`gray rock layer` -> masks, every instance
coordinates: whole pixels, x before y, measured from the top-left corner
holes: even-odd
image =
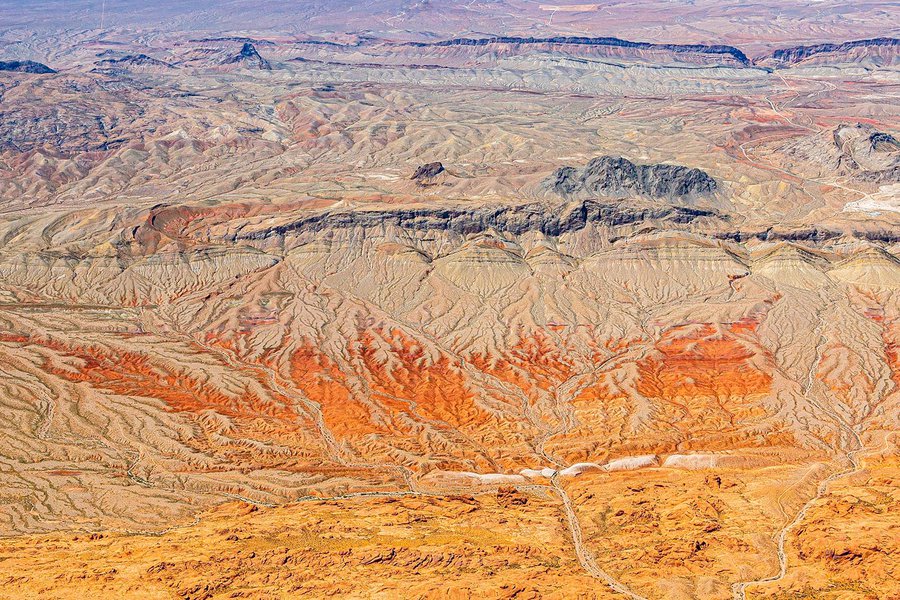
[[[431,162],[418,167],[411,179],[417,181],[428,180],[437,176],[445,170],[441,162]]]
[[[682,198],[711,195],[717,190],[717,182],[702,170],[676,165],[659,164],[637,165],[622,157],[602,156],[592,160],[581,170],[568,166],[562,167],[555,172],[550,181],[550,186],[556,193],[565,196],[581,193],[617,197],[638,195],[656,198]]]
[[[686,224],[702,218],[724,221],[726,217],[713,211],[673,206],[651,207],[635,207],[586,200],[561,206],[551,206],[537,203],[505,206],[425,208],[343,211],[328,211],[301,219],[292,223],[259,231],[240,234],[237,239],[263,239],[289,233],[315,233],[332,229],[397,227],[419,231],[440,230],[465,235],[492,230],[519,235],[531,231],[553,236],[582,229],[590,223],[614,227],[646,222],[669,222],[675,224]]]

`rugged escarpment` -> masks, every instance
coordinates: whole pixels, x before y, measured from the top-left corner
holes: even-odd
[[[638,165],[622,157],[602,156],[592,160],[582,169],[567,166],[558,169],[547,183],[553,191],[563,196],[586,194],[616,197],[635,195],[658,198],[680,199],[713,194],[717,188],[717,181],[701,170],[678,165],[658,164]]]
[[[136,54],[134,55],[128,55],[117,58],[104,59],[97,62],[97,67],[103,69],[149,69],[151,70],[160,69],[164,70],[177,68],[170,63],[152,57],[145,54]]]
[[[407,45],[419,47],[475,46],[504,45],[537,45],[600,46],[641,50],[659,50],[679,54],[696,54],[712,56],[732,61],[745,66],[750,65],[750,61],[744,53],[735,47],[726,45],[681,44],[638,42],[612,37],[581,37],[575,36],[529,37],[499,36],[482,38],[456,38],[435,42],[408,42]]]
[[[881,57],[887,59],[888,64],[892,63],[900,53],[900,38],[883,37],[879,38],[849,41],[840,43],[828,43],[790,47],[776,50],[771,54],[771,59],[780,64],[788,65],[797,64],[817,55],[828,54],[849,56],[853,51],[862,50],[874,50],[885,54]]]
[[[605,203],[592,200],[586,200],[560,205],[534,203],[502,206],[376,209],[350,211],[330,210],[261,231],[242,232],[237,239],[260,239],[290,233],[312,233],[329,229],[366,228],[378,228],[391,225],[406,229],[425,231],[434,230],[451,232],[464,235],[493,230],[519,235],[530,231],[555,236],[578,231],[591,222],[612,227],[636,224],[649,221],[664,221],[677,224],[686,224],[702,218],[722,221],[725,217],[711,210],[672,206],[627,206],[617,203]]]

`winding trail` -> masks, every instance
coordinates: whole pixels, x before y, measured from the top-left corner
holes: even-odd
[[[794,528],[804,520],[809,510],[826,494],[829,484],[836,480],[859,472],[862,468],[857,456],[866,449],[857,430],[846,422],[840,415],[824,406],[810,395],[816,380],[816,375],[822,359],[822,348],[827,341],[823,333],[825,322],[820,310],[817,314],[818,322],[814,334],[816,338],[815,356],[807,372],[806,382],[803,388],[803,395],[814,407],[833,418],[838,428],[848,434],[855,444],[855,449],[846,451],[844,455],[849,462],[849,467],[835,472],[820,482],[814,495],[802,506],[792,519],[781,528],[776,537],[776,549],[779,567],[778,572],[774,575],[754,580],[735,583],[732,587],[734,600],[746,600],[746,591],[748,587],[778,582],[786,576],[788,568],[788,560],[785,548],[787,537]]]
[[[425,496],[444,497],[448,494],[424,492],[418,489],[414,474],[408,469],[400,465],[362,463],[349,461],[344,458],[342,449],[327,427],[319,406],[292,389],[286,389],[281,383],[278,373],[269,366],[245,361],[225,350],[206,344],[195,337],[179,331],[173,323],[165,322],[169,332],[158,331],[148,313],[144,313],[142,320],[146,331],[164,338],[176,337],[187,343],[193,344],[217,357],[233,368],[243,368],[252,370],[263,375],[271,389],[284,396],[297,398],[303,403],[313,416],[324,445],[336,462],[347,466],[377,470],[398,472],[408,486],[409,490],[356,492],[329,497],[310,496],[296,499],[302,501],[341,500],[360,497],[392,497]],[[551,479],[551,486],[526,486],[530,488],[540,488],[554,491],[561,499],[578,560],[583,569],[591,576],[603,582],[612,590],[634,600],[648,600],[637,594],[599,567],[591,551],[584,545],[580,524],[571,499],[565,490],[558,482],[556,473]],[[628,353],[624,351],[612,355],[590,373],[594,375],[604,366]],[[268,503],[259,502],[243,496],[222,494],[235,499],[267,506],[275,506]],[[481,490],[460,490],[475,495],[488,492]],[[545,438],[541,440],[541,454],[555,463],[560,464],[542,452]],[[563,432],[571,427],[571,422],[563,425]],[[468,366],[466,362],[462,361],[463,366]]]
[[[614,578],[598,566],[592,553],[584,545],[580,525],[571,500],[567,493],[557,480],[558,475],[556,473],[551,479],[552,488],[558,494],[562,501],[578,560],[584,570],[593,577],[604,582],[614,591],[634,600],[647,600],[646,598],[635,593],[625,585]]]
[[[777,574],[759,579],[737,583],[733,585],[733,600],[746,600],[746,588],[750,586],[762,585],[779,581],[787,575],[788,561],[785,549],[786,539],[791,530],[804,520],[809,509],[824,496],[830,483],[836,480],[856,473],[861,470],[861,465],[855,455],[862,450],[861,448],[847,453],[847,457],[851,462],[850,468],[835,473],[820,482],[815,495],[806,502],[796,514],[794,518],[781,529],[777,537],[777,553],[779,564],[779,570]]]

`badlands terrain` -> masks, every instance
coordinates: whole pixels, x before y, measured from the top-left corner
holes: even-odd
[[[560,5],[518,0],[459,2],[68,2],[0,2],[0,598],[761,598],[898,599],[900,588],[900,8],[888,2],[612,2]]]

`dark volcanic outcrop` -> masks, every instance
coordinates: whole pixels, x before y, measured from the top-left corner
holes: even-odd
[[[581,170],[568,166],[558,169],[548,182],[552,190],[563,196],[578,194],[618,197],[639,195],[655,198],[685,198],[711,195],[717,190],[717,181],[701,170],[683,166],[662,164],[638,165],[622,157],[602,156],[592,160]]]
[[[422,183],[427,183],[427,182],[445,171],[445,170],[441,162],[432,162],[419,166],[411,178],[413,180]]]
[[[0,61],[0,71],[17,72],[21,72],[35,74],[47,74],[56,73],[55,70],[41,63],[32,61]]]
[[[249,42],[245,42],[240,52],[236,55],[225,60],[222,64],[236,65],[263,70],[271,70],[272,68],[270,63],[260,55],[253,44]]]
[[[892,135],[882,132],[877,131],[869,135],[869,142],[872,150],[879,151],[895,151],[900,149],[900,144]]]
[[[870,39],[850,41],[842,43],[827,43],[792,47],[775,50],[771,57],[774,62],[785,65],[796,64],[820,54],[849,54],[860,49],[867,50],[875,50],[883,53],[882,60],[886,58],[889,63],[900,53],[900,38],[885,38]]]
[[[97,62],[98,67],[104,68],[123,69],[130,69],[135,68],[144,69],[148,68],[155,69],[172,69],[176,67],[169,63],[149,56],[144,54],[139,54],[135,55],[129,55],[119,58],[102,60]]]
[[[499,36],[486,38],[456,38],[433,43],[423,42],[410,42],[406,45],[421,47],[433,46],[437,47],[446,46],[485,46],[493,44],[542,45],[550,44],[563,45],[602,46],[634,49],[639,50],[660,50],[680,54],[701,54],[728,58],[746,66],[752,63],[742,51],[732,46],[720,45],[686,44],[663,44],[644,42],[636,42],[613,37],[550,37],[544,38]]]

